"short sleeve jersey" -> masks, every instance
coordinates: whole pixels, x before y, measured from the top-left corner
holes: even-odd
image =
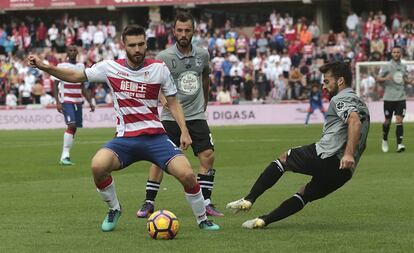
[[[62,103],[68,103],[79,104],[83,103],[82,91],[82,87],[83,83],[73,83],[62,81],[58,79],[54,79],[58,81],[59,81],[59,101]],[[86,68],[85,67],[83,63],[75,63],[75,64],[67,62],[63,62],[58,64],[57,67],[62,68],[67,68],[72,69],[78,71],[82,71]]]
[[[359,159],[363,152],[366,146],[366,142],[369,130],[370,120],[369,110],[365,104],[356,94],[351,88],[346,88],[338,93],[338,94],[331,99],[327,113],[327,117],[323,129],[322,137],[316,144],[317,155],[323,159],[335,155],[340,159],[342,158],[346,147],[348,135],[348,125],[347,123],[349,115],[353,112],[358,113],[362,126],[358,146],[354,155],[356,163],[358,163]]]
[[[197,47],[193,45],[191,54],[189,56],[185,56],[179,52],[178,48],[175,45],[159,53],[156,58],[163,61],[168,67],[171,73],[178,91],[177,98],[182,106],[186,121],[191,120],[199,120],[197,119],[205,120],[207,119],[204,111],[204,103],[205,103],[202,77],[203,73],[210,73],[209,59],[209,55],[207,50]],[[161,114],[161,120],[167,120],[171,121],[174,120],[170,111],[164,109]]]
[[[399,63],[392,60],[389,63],[381,67],[379,74],[380,77],[384,77],[391,74],[392,80],[388,80],[384,82],[385,92],[384,90],[384,95],[383,99],[386,101],[400,101],[406,99],[405,87],[405,83],[404,79],[407,78],[408,73],[407,66],[399,62]]]
[[[163,62],[151,59],[145,59],[143,67],[135,70],[127,66],[126,59],[118,60],[106,60],[98,63],[91,67],[86,69],[85,73],[89,81],[94,82],[106,82],[111,89],[115,109],[117,116],[117,137],[129,137],[143,135],[152,135],[166,133],[159,119],[157,108],[159,91],[162,90],[164,94],[168,96],[175,95],[177,92],[169,71],[167,67]]]

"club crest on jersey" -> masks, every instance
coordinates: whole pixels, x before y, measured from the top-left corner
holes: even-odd
[[[145,71],[144,75],[144,79],[145,81],[149,81],[149,77],[150,77],[149,71]]]
[[[393,78],[392,76],[394,82],[398,84],[403,84],[403,73],[400,71],[396,71],[393,76]]]
[[[196,57],[195,63],[197,67],[200,67],[202,65],[202,61],[201,57]]]
[[[172,59],[172,66],[175,70],[177,68],[177,64],[175,60],[176,59]]]
[[[343,111],[345,108],[345,103],[341,101],[337,103],[336,104],[336,109],[339,111]]]

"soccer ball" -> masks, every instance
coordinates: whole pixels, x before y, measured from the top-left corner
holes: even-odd
[[[147,223],[147,227],[149,235],[154,239],[169,240],[174,238],[177,234],[179,230],[179,222],[175,214],[167,210],[160,210],[155,212],[148,218]]]

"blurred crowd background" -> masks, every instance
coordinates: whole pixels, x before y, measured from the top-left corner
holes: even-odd
[[[386,61],[390,59],[391,48],[395,45],[400,45],[403,49],[405,60],[414,60],[414,8],[401,13],[402,5],[389,5],[385,12],[382,8],[359,8],[355,11],[351,4],[346,7],[347,11],[341,19],[319,24],[317,16],[314,12],[306,13],[307,4],[299,3],[302,7],[301,11],[291,10],[282,7],[281,0],[265,4],[259,15],[248,16],[245,10],[239,13],[236,10],[228,14],[213,10],[206,11],[202,8],[191,10],[197,19],[196,30],[193,39],[193,44],[208,50],[211,57],[211,85],[209,97],[210,103],[223,104],[254,103],[278,103],[307,101],[312,85],[317,84],[321,87],[321,74],[318,69],[325,61],[350,61],[354,67],[357,62],[370,61]],[[120,21],[112,15],[86,15],[82,12],[59,10],[50,15],[37,11],[38,15],[28,12],[9,12],[0,14],[0,105],[4,108],[21,108],[27,105],[53,106],[53,79],[47,74],[29,67],[24,58],[30,53],[37,53],[47,62],[55,65],[65,60],[65,50],[68,45],[77,44],[79,53],[77,59],[88,67],[104,59],[116,59],[125,57],[120,40],[120,33],[125,23],[138,23],[146,28],[149,57],[174,44],[174,38],[171,31],[173,15],[177,8],[170,6],[167,10],[161,9],[156,20],[152,20],[150,13],[143,17]],[[374,82],[379,68],[364,68],[361,73],[361,92],[368,100],[379,100],[382,96],[382,88]],[[106,105],[112,103],[110,91],[106,84],[100,83],[87,84],[93,95],[97,105]],[[413,97],[413,86],[407,85],[407,95]],[[250,5],[240,5],[240,9],[248,9]],[[410,68],[412,76],[414,68]]]

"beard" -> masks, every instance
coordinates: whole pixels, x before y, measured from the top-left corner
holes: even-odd
[[[392,59],[396,62],[400,61],[401,57],[399,56],[394,57],[393,55]]]
[[[338,90],[338,86],[336,86],[335,89],[331,90],[328,90],[329,98],[330,101],[336,94],[337,96]]]
[[[192,38],[191,37],[188,41],[186,38],[182,38],[178,40],[179,39],[175,38],[177,43],[180,47],[185,48],[189,47],[189,46],[191,43]]]
[[[137,55],[130,54],[129,52],[126,52],[127,56],[128,59],[133,63],[138,66],[142,64],[142,63],[145,58],[146,53]]]

